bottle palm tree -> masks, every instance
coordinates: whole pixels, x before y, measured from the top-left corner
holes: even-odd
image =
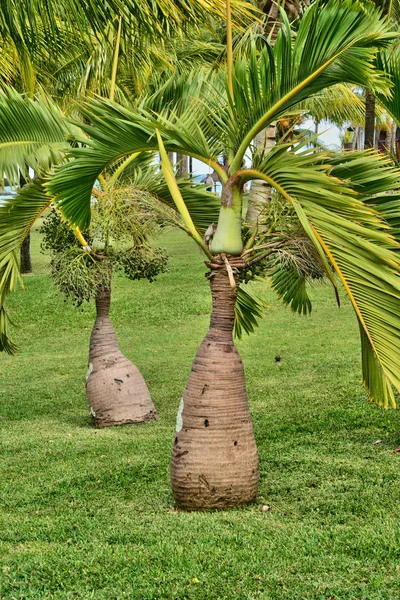
[[[104,191],[97,190],[96,202],[93,208],[94,216],[90,229],[85,235],[89,242],[84,249],[68,225],[54,208],[40,227],[43,234],[42,247],[50,252],[53,281],[63,294],[78,306],[94,297],[96,306],[96,318],[90,338],[88,369],[86,381],[86,394],[90,414],[97,427],[137,423],[156,418],[156,412],[146,384],[138,368],[122,354],[119,348],[116,334],[109,316],[111,300],[111,282],[114,271],[133,280],[145,278],[152,282],[158,274],[165,271],[167,258],[162,249],[152,249],[147,242],[148,236],[157,234],[158,226],[145,198],[136,188],[126,187]]]
[[[81,126],[91,138],[86,147],[71,151],[72,161],[59,169],[45,185],[72,223],[85,227],[90,221],[90,199],[93,183],[100,173],[116,160],[139,153],[160,151],[164,175],[186,228],[206,254],[213,305],[210,328],[197,353],[179,410],[171,467],[173,491],[178,505],[190,509],[227,507],[251,501],[256,495],[259,475],[257,453],[247,401],[242,363],[232,340],[238,279],[242,271],[274,251],[273,243],[245,247],[242,230],[243,185],[258,178],[273,186],[294,209],[305,233],[315,246],[324,269],[334,285],[336,274],[348,294],[360,324],[364,381],[372,398],[383,405],[394,404],[393,386],[400,390],[400,322],[396,316],[400,307],[400,261],[392,250],[398,245],[384,228],[379,213],[366,206],[363,200],[397,186],[398,174],[384,158],[371,154],[336,155],[287,144],[278,145],[266,154],[254,149],[253,142],[257,134],[300,102],[328,86],[344,82],[384,90],[389,82],[372,66],[376,50],[393,39],[387,25],[371,7],[361,10],[357,3],[330,0],[322,9],[318,3],[307,9],[293,40],[288,21],[284,20],[273,48],[267,44],[263,51],[237,58],[224,82],[219,75],[201,82],[194,76],[190,86],[176,86],[173,102],[156,112],[154,98],[150,97],[135,110],[129,110],[110,102],[91,101],[83,109],[90,126]],[[201,159],[217,171],[223,185],[218,225],[209,247],[199,234],[186,203],[180,194],[166,152],[176,152]],[[253,166],[246,168],[243,158],[250,150]],[[222,154],[228,155],[227,166],[218,161]],[[331,23],[337,24],[334,34]]]
[[[79,229],[73,230],[55,214],[45,229],[45,247],[52,252],[53,275],[60,290],[79,304],[84,300],[95,298],[97,313],[90,340],[86,394],[90,413],[96,426],[101,427],[142,422],[156,417],[156,412],[144,379],[136,366],[123,355],[119,349],[115,332],[109,317],[111,294],[111,279],[113,267],[132,280],[144,277],[151,280],[165,268],[165,251],[147,248],[146,237],[155,231],[154,214],[148,199],[156,197],[169,206],[172,201],[167,188],[160,180],[160,173],[154,165],[139,156],[136,161],[130,158],[122,172],[117,164],[113,172],[108,171],[108,179],[100,178],[101,188],[94,189],[95,196],[94,221],[89,245]],[[10,90],[0,95],[0,137],[1,141],[0,162],[4,171],[11,179],[15,174],[16,165],[23,160],[38,173],[38,177],[22,189],[18,195],[11,197],[0,206],[0,252],[2,256],[0,270],[0,349],[14,354],[16,347],[9,335],[10,320],[4,306],[7,292],[15,287],[19,277],[17,256],[27,233],[51,203],[43,187],[43,176],[59,161],[64,158],[69,145],[65,137],[76,139],[84,134],[76,127],[70,127],[56,106],[50,102],[25,98]],[[189,180],[181,183],[184,196],[193,187]],[[203,191],[203,200],[209,205],[209,195]],[[166,215],[171,223],[171,214]],[[121,174],[126,178],[121,182]]]
[[[251,501],[256,495],[259,475],[257,453],[247,401],[243,365],[232,340],[239,280],[248,269],[277,252],[282,238],[277,234],[258,243],[242,226],[243,184],[258,178],[276,190],[296,214],[304,233],[315,247],[321,267],[336,289],[336,277],[340,280],[354,308],[360,326],[364,382],[373,400],[382,405],[395,404],[393,388],[400,390],[400,261],[395,251],[399,246],[387,229],[379,212],[366,203],[377,194],[396,188],[399,176],[387,158],[371,153],[334,154],[315,150],[295,141],[278,145],[266,154],[252,145],[257,134],[305,99],[331,85],[347,82],[386,93],[388,79],[373,66],[376,50],[393,40],[388,26],[370,6],[362,10],[357,2],[329,0],[323,8],[317,2],[305,12],[294,39],[286,18],[272,48],[268,43],[260,53],[253,49],[249,55],[238,56],[232,65],[228,44],[228,74],[205,77],[201,74],[171,82],[169,97],[164,91],[144,99],[132,110],[109,101],[88,101],[81,109],[88,124],[79,125],[89,139],[80,138],[85,145],[70,151],[70,161],[42,182],[42,196],[55,201],[71,224],[84,228],[90,223],[92,187],[100,174],[121,161],[121,170],[140,154],[161,152],[163,174],[183,227],[205,252],[213,304],[210,328],[197,353],[180,406],[171,465],[172,487],[178,505],[188,509],[221,508]],[[216,219],[210,207],[216,197],[196,188],[184,188],[176,181],[166,152],[174,152],[203,160],[218,173],[223,185],[217,227],[203,237],[201,232]],[[280,292],[284,302],[302,306],[305,302],[303,281],[282,285]],[[6,259],[7,241],[0,229],[0,260],[3,265],[4,298],[16,273]],[[251,168],[243,163],[247,153],[253,155]],[[43,121],[36,134],[47,127]],[[32,194],[31,211],[36,200]],[[222,154],[228,159],[220,163]]]

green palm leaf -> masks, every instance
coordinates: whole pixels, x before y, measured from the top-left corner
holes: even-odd
[[[306,315],[311,313],[312,307],[310,299],[307,292],[307,280],[305,276],[297,271],[294,267],[283,267],[279,263],[270,275],[270,280],[272,287],[285,305],[289,305],[293,312]]]
[[[0,4],[0,32],[3,38],[9,36],[20,46],[31,48],[35,46],[36,34],[44,27],[49,43],[57,44],[58,36],[67,26],[71,32],[79,31],[83,33],[94,31],[101,34],[109,23],[121,16],[129,27],[139,27],[149,36],[157,37],[162,33],[169,33],[173,27],[180,27],[197,20],[204,21],[204,15],[210,14],[214,17],[224,17],[225,0],[109,0],[105,3],[94,0],[60,0],[53,2],[46,0],[3,0]],[[254,17],[255,10],[249,3],[238,0],[231,0],[233,9],[238,19]]]
[[[180,192],[196,228],[202,235],[211,224],[217,222],[220,206],[220,198],[214,194],[206,191],[205,186],[194,183],[192,180],[178,180],[177,182]],[[130,175],[130,185],[134,188],[148,193],[158,200],[176,211],[176,206],[167,185],[162,177],[160,170],[153,165],[145,169],[139,169],[131,171]]]
[[[363,202],[371,196],[396,185],[400,178],[400,172],[390,167],[390,160],[373,153],[351,153],[340,155],[310,151],[291,151],[287,146],[275,148],[262,158],[255,173],[248,172],[251,177],[263,178],[276,188],[292,204],[305,231],[316,246],[322,258],[328,261],[335,271],[349,296],[362,330],[363,375],[371,399],[385,406],[395,404],[391,386],[400,391],[400,257],[392,250],[398,250],[400,246],[378,212]],[[282,152],[286,153],[284,167]],[[346,174],[352,177],[346,182]]]
[[[365,117],[365,103],[362,97],[351,84],[337,84],[318,93],[312,96],[302,103],[296,108],[309,115],[318,123],[325,121],[336,124],[338,127],[342,127],[347,121],[355,125],[364,125]]]
[[[218,163],[218,157],[223,151],[226,145],[215,134],[215,128],[208,136],[194,118],[194,114],[205,122],[208,109],[201,100],[197,99],[186,109],[181,117],[178,113],[159,115],[159,121],[147,109],[146,104],[136,111],[130,110],[109,101],[89,101],[81,109],[92,125],[88,126],[81,124],[81,128],[92,138],[86,141],[86,147],[71,150],[68,155],[72,160],[66,169],[62,165],[48,183],[48,189],[60,204],[67,218],[73,223],[85,230],[90,220],[90,199],[92,188],[99,174],[119,160],[126,156],[147,151],[153,153],[158,151],[156,129],[161,133],[166,150],[173,151],[199,158],[222,170]],[[198,82],[194,81],[193,88],[198,91]],[[150,106],[154,100],[149,99]],[[190,120],[192,127],[187,126]]]
[[[400,44],[396,44],[396,46],[390,48],[390,50],[380,52],[377,57],[376,62],[379,69],[384,70],[391,79],[393,87],[392,88],[392,94],[388,96],[386,94],[377,92],[376,95],[380,103],[389,113],[397,123],[399,126],[400,122]]]
[[[231,165],[231,173],[239,168],[248,147],[257,134],[292,107],[325,88],[340,83],[350,83],[371,89],[379,89],[383,94],[387,93],[388,79],[372,65],[377,48],[386,45],[394,36],[387,21],[370,4],[363,7],[349,0],[330,0],[323,9],[317,1],[304,14],[293,42],[287,15],[282,11],[282,25],[273,48],[268,45],[259,53],[253,48],[249,59],[247,55],[236,61],[233,81],[234,91],[231,110],[230,137],[235,157]]]
[[[385,222],[389,224],[391,228],[391,232],[400,243],[400,193],[389,194],[384,194],[376,195],[366,200],[366,202],[376,208],[383,215]]]
[[[235,313],[234,334],[238,339],[242,339],[244,332],[248,335],[254,332],[258,325],[258,321],[263,317],[266,309],[268,308],[268,304],[251,290],[251,286],[248,284],[242,284],[238,287],[237,296],[234,309]]]
[[[60,162],[69,146],[66,136],[73,135],[78,130],[65,120],[62,114],[56,106],[50,102],[39,97],[32,100],[19,94],[14,90],[10,88],[0,92],[0,175],[5,175],[11,184],[17,185],[19,181],[19,170],[27,176],[27,167],[31,167],[36,172],[42,173],[47,171],[56,163]]]
[[[250,54],[236,60],[233,81],[234,91],[232,105],[227,102],[223,77],[204,78],[201,74],[191,76],[187,82],[177,81],[176,86],[170,81],[166,90],[166,107],[161,109],[163,93],[145,100],[137,110],[130,110],[106,101],[87,102],[81,109],[92,126],[81,126],[91,138],[88,150],[75,149],[70,155],[75,159],[67,169],[61,168],[49,184],[49,191],[57,197],[69,219],[84,229],[90,219],[89,202],[92,187],[98,175],[114,161],[135,152],[158,151],[155,129],[160,131],[166,150],[196,157],[213,166],[225,181],[227,176],[218,162],[219,155],[227,152],[234,158],[230,168],[232,172],[240,168],[244,156],[256,134],[295,105],[328,86],[346,82],[383,90],[388,88],[388,79],[374,67],[373,62],[377,48],[385,45],[393,39],[389,26],[371,6],[363,8],[350,0],[330,0],[323,9],[317,2],[306,12],[294,41],[286,17],[273,48],[268,45],[259,54],[254,47]],[[168,99],[174,99],[173,106]]]

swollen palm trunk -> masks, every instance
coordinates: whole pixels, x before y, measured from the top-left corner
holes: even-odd
[[[90,412],[97,427],[138,423],[158,418],[145,382],[137,367],[120,352],[118,345],[115,331],[109,318],[110,300],[110,289],[100,288],[96,296],[96,303],[97,317],[91,334],[89,356],[89,367],[86,385],[86,394]]]
[[[212,293],[213,307],[209,331],[200,346],[195,358],[179,411],[171,464],[172,487],[177,505],[186,509],[200,509],[223,508],[250,502],[256,497],[259,478],[258,456],[246,394],[243,364],[233,342],[234,306],[236,291],[231,288],[225,269],[211,272],[210,284]]]

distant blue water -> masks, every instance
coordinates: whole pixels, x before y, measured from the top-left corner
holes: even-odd
[[[7,194],[1,195],[1,191],[0,194],[0,205],[3,204],[5,199],[9,198],[15,194],[11,187],[7,186],[4,189],[6,193]]]

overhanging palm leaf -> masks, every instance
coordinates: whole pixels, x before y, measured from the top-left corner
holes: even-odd
[[[194,224],[200,233],[204,234],[209,225],[218,220],[220,201],[219,197],[206,191],[204,185],[199,185],[190,180],[178,180],[179,189],[185,204],[187,207]],[[160,201],[176,211],[176,207],[170,191],[163,178],[160,171],[156,166],[152,165],[145,170],[141,169],[134,170],[130,179],[130,183],[133,188],[147,192]]]
[[[346,82],[387,92],[387,85],[371,63],[377,47],[386,45],[393,38],[387,22],[370,5],[361,10],[353,1],[329,1],[324,9],[316,2],[306,11],[293,44],[289,24],[286,16],[282,10],[282,25],[273,49],[267,45],[259,56],[254,48],[251,52],[250,65],[246,56],[236,62],[233,83],[234,89],[230,135],[235,156],[231,166],[231,173],[239,168],[247,148],[256,135],[290,108],[323,89],[332,85]]]
[[[60,161],[70,146],[66,137],[77,132],[76,128],[65,120],[62,114],[53,103],[38,97],[34,100],[22,96],[12,89],[8,89],[0,92],[0,176],[6,176],[10,183],[16,185],[19,181],[19,170],[27,175],[27,167],[31,167],[37,172],[46,172],[56,163]]]
[[[289,233],[267,262],[267,273],[272,287],[284,304],[290,307],[293,312],[305,315],[311,313],[312,306],[308,291],[308,284],[313,281],[323,279],[326,275],[315,247],[299,226],[295,231]]]
[[[224,149],[224,144],[217,139],[209,141],[204,133],[193,118],[194,104],[185,110],[185,117],[168,118],[160,116],[161,123],[144,108],[132,111],[108,101],[92,101],[83,106],[82,110],[92,126],[80,125],[91,137],[85,149],[72,149],[68,155],[74,160],[70,163],[68,171],[59,168],[55,176],[49,184],[49,190],[61,205],[65,214],[70,221],[84,229],[90,221],[90,199],[91,191],[98,175],[120,158],[145,151],[158,152],[158,143],[155,130],[160,130],[167,151],[175,151],[202,159],[218,168],[218,157]],[[206,113],[207,109],[201,101],[196,100],[196,114]],[[190,112],[192,127],[184,127],[185,119]],[[73,171],[76,185],[69,185]]]
[[[242,339],[244,332],[248,335],[254,332],[258,325],[258,322],[264,315],[265,310],[268,309],[268,305],[263,299],[256,295],[249,285],[243,284],[238,287],[238,291],[235,306],[235,313],[234,334],[238,339]]]
[[[67,29],[75,35],[77,31],[82,34],[93,33],[101,35],[111,22],[118,26],[118,19],[120,16],[129,28],[138,28],[156,40],[161,34],[170,34],[172,28],[184,27],[186,23],[204,22],[204,15],[210,14],[214,18],[224,17],[225,0],[109,0],[105,3],[94,0],[14,0],[3,0],[0,4],[0,33],[3,38],[11,38],[18,47],[29,52],[35,49],[38,33],[44,30],[49,44],[54,49],[58,48],[59,36]],[[231,0],[236,18],[240,21],[254,19],[257,12],[251,4],[238,0]]]
[[[232,105],[228,105],[224,96],[220,78],[203,82],[194,76],[191,80],[190,89],[186,89],[186,106],[184,111],[178,110],[180,104],[154,115],[154,102],[144,102],[140,109],[131,111],[109,102],[90,102],[82,108],[87,118],[95,127],[86,127],[86,132],[91,136],[90,149],[83,152],[76,150],[71,155],[76,159],[66,175],[60,170],[50,184],[50,191],[57,196],[70,220],[85,228],[90,218],[89,201],[91,189],[99,173],[119,157],[146,150],[158,151],[155,129],[159,129],[167,151],[174,151],[201,159],[215,168],[223,182],[228,177],[218,163],[218,156],[228,151],[231,157],[230,173],[240,168],[246,151],[257,133],[290,108],[326,87],[342,82],[348,82],[374,89],[387,89],[387,79],[375,69],[372,63],[377,47],[387,44],[393,37],[388,25],[377,12],[369,8],[361,9],[349,0],[342,2],[331,0],[322,11],[318,2],[307,11],[293,44],[288,21],[283,15],[284,24],[272,49],[268,44],[259,55],[254,47],[250,57],[239,58],[235,64]],[[74,187],[69,185],[71,178],[75,183]]]
[[[293,266],[287,266],[283,267],[279,263],[273,271],[270,276],[271,285],[285,305],[289,305],[294,312],[305,315],[310,313],[312,308],[311,302],[307,292],[307,280],[305,276],[297,271]]]
[[[370,204],[382,213],[386,223],[390,225],[393,234],[400,243],[400,194],[395,193],[390,195],[386,194],[376,195],[367,200],[367,203]]]
[[[33,168],[37,173],[44,173],[63,158],[69,146],[66,137],[76,132],[76,128],[63,119],[62,114],[53,104],[38,97],[33,100],[22,96],[11,88],[0,92],[0,171],[2,178],[5,174],[10,184],[19,185],[19,171],[28,176],[28,167]],[[39,178],[22,189],[19,195],[4,201],[0,207],[0,350],[13,353],[17,350],[10,337],[10,327],[12,323],[5,308],[6,296],[17,287],[18,280],[23,285],[19,270],[19,251],[25,237],[36,220],[51,202],[45,191],[42,179]]]
[[[299,105],[301,112],[309,115],[318,123],[324,121],[328,121],[335,124],[339,127],[343,126],[347,122],[357,125],[363,125],[365,120],[365,103],[361,95],[356,92],[354,86],[347,84],[338,84],[315,94]]]
[[[362,334],[363,366],[364,381],[369,390],[371,399],[385,406],[395,403],[391,384],[400,391],[400,278],[400,258],[392,249],[398,250],[400,246],[391,233],[386,230],[380,214],[361,201],[374,194],[394,186],[400,177],[400,173],[391,168],[389,159],[372,154],[351,153],[341,156],[317,153],[313,151],[292,152],[288,147],[276,147],[260,160],[254,173],[243,171],[243,176],[263,178],[279,191],[292,204],[305,231],[315,244],[322,258],[331,264],[348,294],[359,321]],[[283,151],[287,154],[283,168]],[[346,183],[347,175],[352,180]]]
[[[10,336],[10,327],[12,323],[5,308],[6,299],[9,293],[16,289],[18,280],[23,288],[23,283],[19,273],[19,251],[23,241],[36,220],[50,204],[54,200],[46,193],[45,179],[37,179],[22,189],[18,195],[7,200],[0,208],[0,350],[13,354],[17,349]],[[167,186],[160,176],[160,170],[145,157],[139,155],[136,159],[130,162],[130,184],[133,192],[143,190],[176,211],[176,207]],[[204,231],[213,220],[217,220],[219,204],[216,196],[205,191],[204,186],[194,184],[190,181],[180,181],[179,187],[195,223],[200,232]]]

